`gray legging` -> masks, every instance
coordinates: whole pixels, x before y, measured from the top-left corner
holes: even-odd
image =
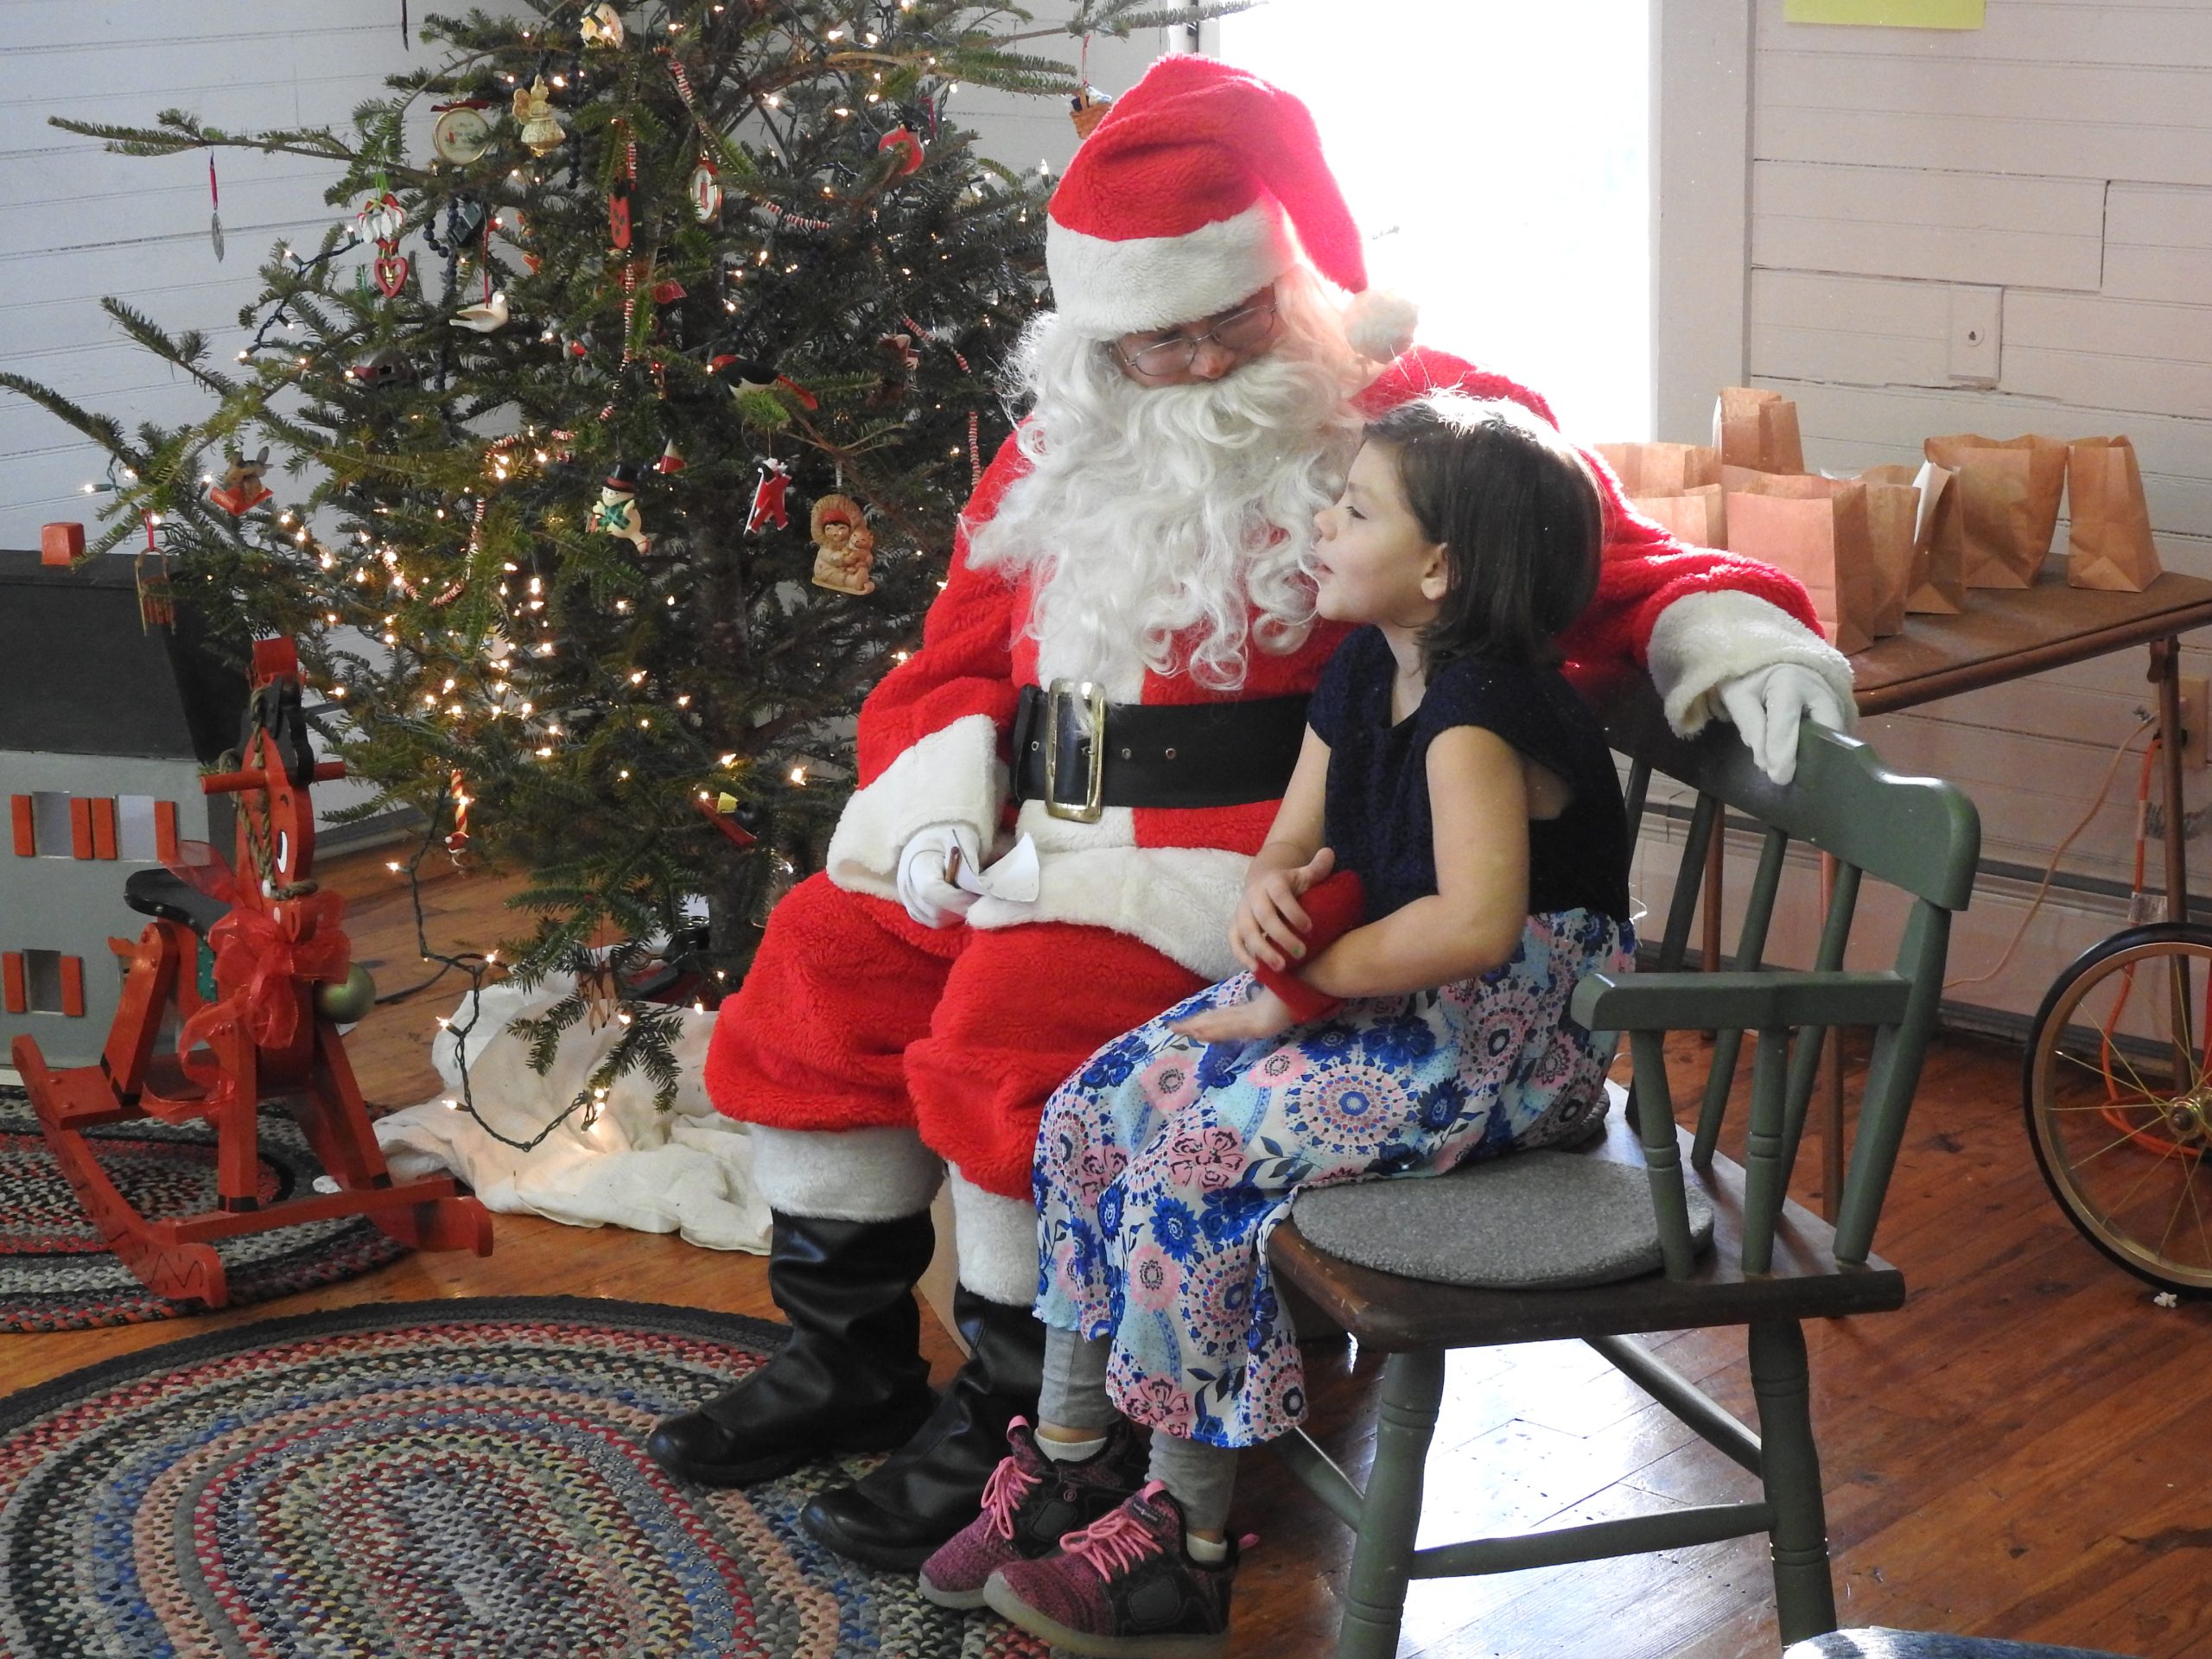
[[[1052,1327],[1047,1332],[1039,1408],[1041,1421],[1065,1427],[1105,1433],[1118,1416],[1107,1392],[1106,1379],[1110,1345],[1107,1338],[1082,1338],[1067,1331]],[[1236,1476],[1236,1452],[1154,1431],[1151,1441],[1149,1477],[1163,1484],[1183,1507],[1188,1527],[1196,1532],[1219,1532],[1225,1525]]]

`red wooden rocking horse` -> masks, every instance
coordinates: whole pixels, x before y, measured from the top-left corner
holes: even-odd
[[[373,999],[373,986],[351,962],[340,896],[311,880],[315,823],[308,785],[343,776],[342,762],[314,760],[302,712],[298,660],[291,640],[256,643],[253,692],[235,771],[202,778],[204,791],[238,796],[236,875],[211,849],[194,845],[179,869],[143,869],[126,879],[125,903],[153,918],[136,943],[110,940],[124,963],[123,995],[99,1062],[54,1071],[29,1037],[17,1037],[11,1051],[49,1144],[91,1218],[121,1259],[156,1294],[219,1308],[228,1300],[225,1271],[212,1241],[335,1216],[364,1215],[390,1236],[422,1249],[492,1250],[490,1215],[447,1177],[394,1185],[378,1146],[334,1021],[360,1018]],[[158,1221],[139,1213],[101,1169],[86,1128],[146,1116],[173,1123],[204,1118],[216,1128],[218,1208]],[[257,1117],[264,1103],[287,1105],[338,1190],[261,1205]],[[215,1001],[200,997],[196,970],[200,937],[214,952]],[[173,1051],[156,1048],[171,1008],[179,1028]]]

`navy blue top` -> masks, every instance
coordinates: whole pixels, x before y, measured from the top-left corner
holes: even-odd
[[[1333,654],[1308,705],[1308,724],[1331,748],[1325,793],[1325,843],[1335,849],[1337,868],[1357,870],[1364,886],[1370,921],[1438,890],[1425,756],[1437,733],[1466,724],[1493,731],[1519,753],[1557,775],[1573,793],[1558,818],[1529,822],[1529,912],[1586,908],[1628,922],[1630,845],[1618,774],[1602,729],[1577,692],[1558,671],[1470,657],[1451,661],[1433,675],[1419,709],[1394,725],[1389,708],[1396,662],[1380,629],[1367,626],[1350,635]]]

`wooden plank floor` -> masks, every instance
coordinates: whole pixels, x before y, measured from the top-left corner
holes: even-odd
[[[1878,1247],[1905,1271],[1913,1295],[1904,1312],[1811,1329],[1815,1402],[1843,1620],[2071,1643],[2157,1659],[2212,1655],[2212,1307],[2163,1308],[2073,1235],[2040,1182],[2019,1122],[2017,1049],[1947,1035],[1934,1049]],[[1577,1344],[1548,1344],[1458,1356],[1437,1442],[1423,1541],[1747,1496],[1752,1483]],[[1575,1659],[1728,1659],[1776,1651],[1763,1541],[1745,1541],[1618,1562],[1414,1586],[1402,1654],[1431,1659],[1574,1655]],[[102,1357],[208,1328],[347,1304],[509,1294],[598,1295],[696,1305],[773,1318],[760,1259],[697,1250],[674,1239],[501,1217],[491,1259],[417,1255],[365,1278],[258,1308],[156,1325],[0,1338],[0,1389],[14,1390]],[[1234,1523],[1262,1535],[1238,1583],[1235,1654],[1242,1659],[1328,1652],[1350,1539],[1265,1452],[1247,1459]],[[436,1092],[426,1039],[461,989],[454,979],[377,1014],[349,1041],[372,1100],[397,1106]],[[334,867],[331,879],[349,893],[356,948],[388,989],[419,978],[406,893],[376,855]],[[1315,1421],[1335,1456],[1357,1472],[1366,1462],[1377,1362],[1342,1346],[1308,1349]],[[485,948],[524,928],[502,906],[508,883],[441,872],[424,885],[425,912],[435,946]],[[1740,1332],[1665,1338],[1665,1355],[1746,1417],[1752,1410]],[[931,1325],[925,1339],[940,1381],[957,1361],[950,1340]],[[1685,1081],[1697,1074],[1705,1051],[1692,1040],[1673,1058]],[[1818,1147],[1808,1145],[1800,1168],[1817,1175]]]

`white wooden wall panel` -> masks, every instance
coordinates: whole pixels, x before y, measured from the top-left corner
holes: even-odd
[[[2107,191],[2104,293],[2115,297],[2201,302],[2208,297],[2207,267],[2212,257],[2212,189],[2137,186],[2114,182]]]
[[[1758,269],[1751,273],[1750,361],[1758,372],[1770,377],[1861,385],[1948,385],[1946,344],[1949,310],[1946,285],[1784,270]]]
[[[1752,264],[1760,268],[1818,270],[1982,283],[2033,283],[2040,286],[2095,289],[2101,278],[2104,204],[2102,184],[2088,181],[1760,161],[1752,172]]]
[[[2198,0],[2130,0],[2126,4],[2092,4],[2081,0],[2008,0],[1991,10],[1980,31],[1835,29],[1816,44],[1822,56],[1905,57],[1972,67],[1989,60],[2052,65],[2212,68],[2212,13]],[[1763,43],[1772,45],[1790,42],[1777,27],[1764,31]]]
[[[1749,377],[1797,401],[1809,466],[1836,471],[1916,458],[1925,435],[1955,432],[2131,435],[2141,456],[2152,517],[2168,568],[2212,577],[2212,6],[2193,0],[2102,6],[2077,0],[1989,0],[1985,29],[1955,32],[1804,26],[1784,22],[1781,0],[1754,0],[1746,162],[1750,239],[1744,346]],[[2089,820],[2062,865],[2069,876],[2125,882],[2133,866],[2138,758],[2123,760],[2100,805],[2098,783],[2150,702],[2138,651],[1869,723],[1868,734],[1892,764],[1958,780],[1981,808],[1989,859],[2038,872],[2076,821]],[[2005,976],[1955,992],[1959,999],[2027,1014],[2066,959],[2120,922],[2118,901],[2079,893],[2050,900]],[[2001,341],[1994,386],[1955,382],[1948,344],[1954,283],[2001,289]],[[1974,974],[1994,961],[2025,912],[2028,887],[1986,881],[1957,937],[1954,975]],[[2209,639],[2183,644],[2183,672],[2212,672]],[[2190,770],[2191,806],[2212,799],[2212,773]],[[2212,875],[2212,843],[2192,842],[2201,891]],[[1660,397],[1686,404],[1703,389],[1662,383]]]
[[[1653,327],[1653,434],[1661,439],[1701,441],[1708,428],[1713,386],[1739,382],[1745,372],[1750,22],[1742,0],[1651,0],[1651,255]]]

